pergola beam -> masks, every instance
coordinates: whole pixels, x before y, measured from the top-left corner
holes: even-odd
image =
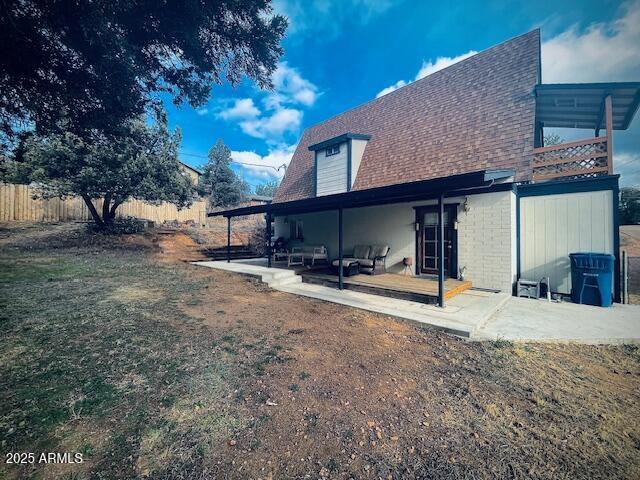
[[[596,123],[595,136],[598,137],[600,132],[600,126],[602,123],[603,118],[605,114],[606,106],[606,100],[607,96],[603,97],[599,108],[599,112],[598,117]]]
[[[612,155],[613,151],[613,141],[612,136],[613,124],[613,116],[612,97],[609,93],[605,98],[605,118],[606,126],[607,146],[608,168],[608,173],[611,175],[613,172],[613,159]]]

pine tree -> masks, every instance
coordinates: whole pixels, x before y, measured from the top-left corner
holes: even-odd
[[[208,160],[203,170],[203,174],[200,178],[200,189],[202,193],[209,196],[209,205],[213,208],[227,207],[240,204],[248,193],[248,184],[238,177],[231,167],[231,151],[220,138],[216,143],[208,152]]]

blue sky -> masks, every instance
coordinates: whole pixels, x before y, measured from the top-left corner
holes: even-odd
[[[209,103],[198,110],[185,105],[178,108],[167,102],[170,124],[182,130],[181,160],[198,168],[204,163],[208,149],[220,138],[231,148],[236,170],[252,185],[266,181],[284,173],[275,169],[289,162],[298,139],[305,128],[446,66],[455,61],[537,27],[542,29],[543,82],[640,81],[640,0],[629,2],[601,1],[479,1],[437,2],[397,0],[275,0],[275,10],[289,17],[290,25],[283,46],[285,51],[274,77],[274,91],[263,92],[246,80],[234,89],[227,85],[214,87]],[[640,185],[640,118],[636,118],[628,131],[614,133],[615,172],[622,174],[622,185]],[[566,130],[559,132],[566,139],[590,137],[594,132]]]

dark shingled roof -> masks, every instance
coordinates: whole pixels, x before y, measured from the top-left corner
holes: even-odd
[[[354,184],[353,191],[482,170],[507,168],[515,170],[517,181],[530,179],[534,135],[535,105],[534,88],[539,81],[540,61],[540,31],[535,30],[484,51],[388,94],[331,118],[305,130],[273,202],[281,202],[314,197],[314,153],[307,147],[348,132],[370,135]]]

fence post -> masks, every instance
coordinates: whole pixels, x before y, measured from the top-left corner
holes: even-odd
[[[623,250],[622,254],[623,258],[622,263],[623,263],[622,267],[623,273],[623,304],[629,304],[628,289],[628,281],[629,273],[628,256],[626,250]]]

